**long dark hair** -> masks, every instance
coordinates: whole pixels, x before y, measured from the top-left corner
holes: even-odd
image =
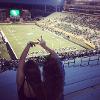
[[[42,84],[41,77],[41,75],[38,64],[34,61],[33,60],[29,60],[25,63],[24,67],[24,71],[26,80],[30,85],[35,93],[37,98],[37,100],[44,100],[44,96]]]
[[[43,68],[44,72],[43,74],[44,76],[45,90],[46,92],[47,100],[60,100],[61,97],[63,92],[64,82],[64,70],[61,62],[59,58],[56,58],[50,55],[47,57],[47,59],[44,64],[44,70]]]

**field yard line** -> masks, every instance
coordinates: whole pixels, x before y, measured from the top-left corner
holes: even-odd
[[[5,40],[5,42],[9,42],[7,43],[11,46],[10,47],[12,50],[16,58],[18,59],[18,58],[12,47],[10,43],[5,35],[2,30],[0,30],[2,35]]]

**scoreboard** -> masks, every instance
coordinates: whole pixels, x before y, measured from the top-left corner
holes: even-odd
[[[10,17],[19,17],[20,15],[20,10],[16,9],[11,9],[10,12]]]

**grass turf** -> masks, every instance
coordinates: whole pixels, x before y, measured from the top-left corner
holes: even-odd
[[[12,47],[18,58],[19,58],[21,54],[27,43],[27,42],[32,41],[37,41],[38,37],[39,39],[42,34],[44,40],[46,41],[48,46],[51,48],[58,50],[62,48],[71,48],[66,51],[74,50],[82,50],[83,48],[78,45],[71,42],[61,37],[56,35],[53,33],[47,31],[43,31],[42,29],[37,26],[33,24],[29,25],[31,24],[27,25],[15,24],[11,24],[7,25],[8,24],[4,25],[0,25],[0,27],[6,36]],[[37,46],[30,49],[29,55],[33,52],[37,53],[36,52],[38,51],[39,52],[45,51],[38,45]]]

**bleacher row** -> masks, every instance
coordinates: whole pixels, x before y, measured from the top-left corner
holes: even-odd
[[[100,49],[96,49],[94,50],[88,50],[74,51],[62,53],[58,53],[58,55],[63,62],[69,61],[74,59],[75,60],[77,58],[81,58],[86,57],[84,58],[89,57],[91,57],[97,55],[98,55],[98,59],[97,57],[96,61],[97,59],[100,63]],[[16,69],[18,66],[19,59],[15,60],[7,60],[4,58],[0,58],[0,72],[3,72],[7,70],[16,70]],[[25,59],[27,60],[32,59],[30,60],[35,59],[36,62],[40,64],[40,66],[42,66],[44,61],[46,60],[47,56],[47,55],[44,56],[32,57]]]
[[[87,13],[99,15],[100,13],[100,3],[98,2],[93,2],[92,4],[87,2],[88,3],[81,3],[71,4],[67,4],[67,2],[64,6],[64,10],[66,11],[77,12],[82,12],[80,13],[84,12],[82,13]],[[82,2],[82,1],[81,0],[81,2]]]

